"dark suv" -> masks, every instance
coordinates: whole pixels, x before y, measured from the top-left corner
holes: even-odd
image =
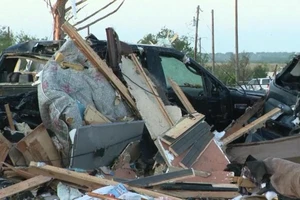
[[[167,77],[172,78],[182,89],[196,110],[206,116],[206,121],[218,130],[223,130],[232,120],[237,118],[244,113],[245,109],[249,106],[265,95],[259,92],[230,89],[203,67],[192,59],[187,58],[185,54],[174,49],[150,45],[143,45],[129,44],[132,49],[139,57],[143,66],[150,74],[167,94],[169,101],[183,108],[181,103],[168,83]],[[35,87],[31,86],[33,80],[32,76],[40,70],[49,57],[51,57],[64,41],[30,41],[13,46],[5,50],[2,54],[0,60],[0,94],[6,95],[23,92],[30,90],[35,90]],[[107,60],[107,42],[98,40],[89,36],[87,39],[92,48],[96,51],[101,58]]]

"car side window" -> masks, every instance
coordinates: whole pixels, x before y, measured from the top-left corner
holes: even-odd
[[[263,79],[262,81],[262,85],[268,85],[269,83],[269,79]]]
[[[180,86],[186,86],[198,88],[202,88],[203,87],[202,78],[201,76],[196,74],[189,70],[183,62],[175,58],[171,57],[160,56],[162,66],[166,80],[168,79],[166,78],[170,78],[173,80]],[[167,87],[171,87],[170,86],[167,80]]]

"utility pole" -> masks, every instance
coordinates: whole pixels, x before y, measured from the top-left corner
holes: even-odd
[[[238,83],[239,79],[239,61],[238,44],[238,0],[235,0],[235,60],[236,62],[235,71],[236,80]]]
[[[202,50],[201,39],[203,38],[199,37],[199,52],[200,60],[200,64],[202,64],[202,57],[201,48]]]
[[[195,36],[195,40],[194,55],[194,59],[196,62],[197,54],[197,49],[198,35],[198,29],[199,15],[200,6],[198,4],[197,8],[196,17],[196,25]]]
[[[214,11],[213,8],[211,12],[212,22],[212,74],[214,74],[215,70],[215,49],[214,34]]]

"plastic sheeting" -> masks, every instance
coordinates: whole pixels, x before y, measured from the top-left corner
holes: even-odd
[[[58,52],[62,53],[65,57],[64,61],[83,65],[86,69],[82,71],[78,71],[71,69],[62,69],[58,63],[53,58],[48,61],[40,75],[40,80],[41,82],[38,87],[38,93],[39,105],[41,117],[46,128],[54,132],[62,144],[63,148],[62,153],[69,158],[70,145],[69,144],[69,131],[77,128],[83,125],[82,113],[82,109],[89,105],[93,106],[110,120],[113,121],[120,121],[125,117],[131,117],[131,112],[125,102],[121,101],[116,104],[116,92],[114,89],[104,76],[95,68],[91,64],[77,48],[71,40],[68,40],[61,48]]]

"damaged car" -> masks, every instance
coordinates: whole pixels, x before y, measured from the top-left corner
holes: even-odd
[[[181,88],[196,110],[206,116],[206,121],[217,130],[223,130],[225,127],[244,113],[246,108],[253,105],[256,101],[265,95],[259,92],[240,90],[227,87],[207,70],[193,59],[187,58],[185,54],[173,48],[169,48],[151,45],[133,44],[129,44],[130,50],[137,54],[143,66],[158,85],[160,91],[166,93],[167,101],[171,104],[175,104],[181,107],[184,113],[186,113],[180,101],[166,79],[170,78],[175,81]],[[1,79],[0,88],[0,92],[2,96],[17,94],[28,91],[32,91],[37,90],[32,85],[37,79],[36,75],[47,61],[65,41],[30,41],[10,47],[2,52],[0,60],[0,73]],[[107,41],[99,40],[94,35],[89,35],[86,39],[90,45],[102,59],[109,61],[110,59],[107,54],[108,50],[108,46]],[[110,63],[109,66],[115,66]]]

